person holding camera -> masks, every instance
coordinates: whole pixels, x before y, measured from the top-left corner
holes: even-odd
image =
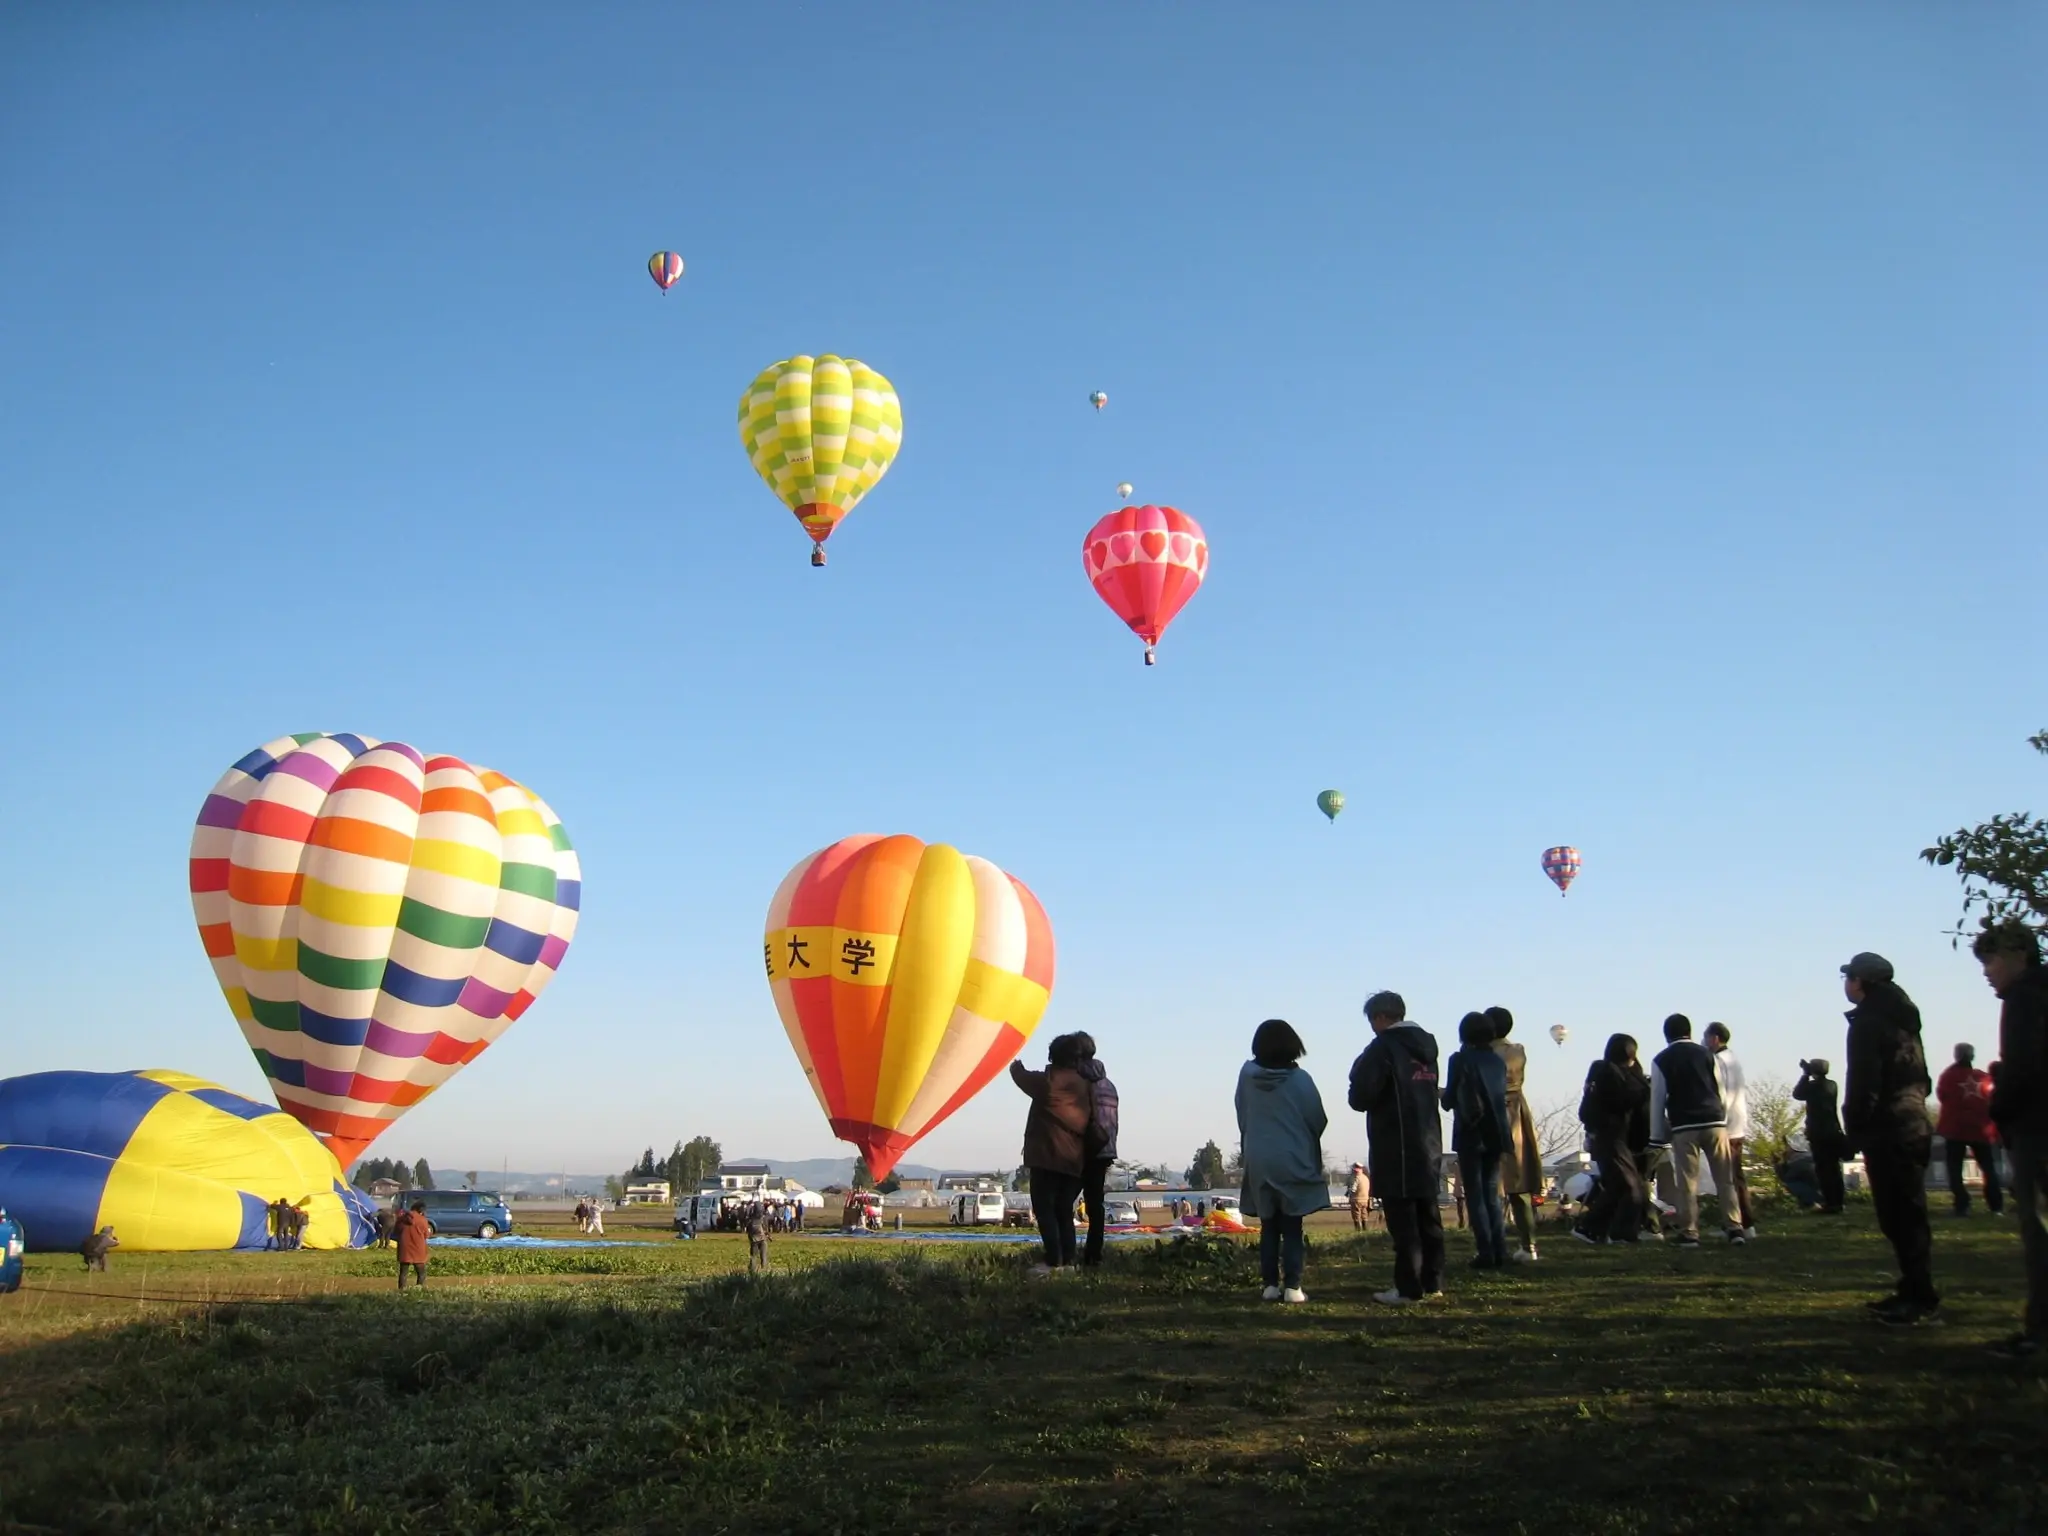
[[[1839,1086],[1829,1076],[1829,1063],[1824,1059],[1801,1060],[1801,1078],[1793,1089],[1793,1100],[1805,1103],[1806,1135],[1818,1192],[1817,1215],[1842,1215],[1845,1197],[1842,1166],[1847,1150],[1839,1109]]]

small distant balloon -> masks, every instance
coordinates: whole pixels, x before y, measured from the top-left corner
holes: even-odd
[[[1317,806],[1330,821],[1334,822],[1345,806],[1345,796],[1340,790],[1326,789],[1318,794],[1316,801]]]
[[[1129,481],[1118,484],[1117,493],[1121,501],[1128,502],[1133,494],[1134,486]]]
[[[1092,406],[1099,412],[1106,406],[1108,398],[1106,392],[1098,390],[1090,394],[1089,399]]]
[[[1566,1026],[1560,1023],[1550,1027],[1549,1034],[1555,1044],[1561,1046],[1566,1042],[1569,1032]]]
[[[1559,888],[1561,895],[1568,894],[1568,888],[1581,871],[1583,858],[1575,847],[1561,845],[1547,849],[1542,856],[1542,870]]]
[[[684,260],[678,253],[670,251],[660,251],[651,256],[648,263],[649,274],[664,293],[684,274]]]

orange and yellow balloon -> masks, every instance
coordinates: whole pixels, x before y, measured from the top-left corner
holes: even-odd
[[[874,1177],[883,1178],[912,1145],[975,1095],[1016,1056],[1045,1013],[1054,979],[1054,936],[1044,910],[1025,885],[987,861],[911,837],[867,834],[845,839],[799,862],[777,890],[767,915],[764,954],[767,977],[783,1025],[835,1134],[860,1149]]]

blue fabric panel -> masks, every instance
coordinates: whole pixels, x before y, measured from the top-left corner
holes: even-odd
[[[37,1146],[0,1145],[0,1202],[23,1228],[29,1252],[74,1252],[94,1230],[112,1161],[82,1153]]]
[[[54,1071],[0,1080],[0,1143],[68,1148],[118,1160],[143,1117],[174,1089],[146,1079],[116,1074]]]

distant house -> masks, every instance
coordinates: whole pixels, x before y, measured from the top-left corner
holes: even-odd
[[[717,1176],[717,1186],[726,1190],[767,1190],[773,1176],[769,1165],[762,1163],[731,1163],[720,1165]]]
[[[898,1192],[903,1194],[926,1193],[933,1191],[935,1187],[935,1180],[928,1177],[903,1177],[898,1179]]]
[[[1000,1172],[947,1172],[939,1176],[935,1188],[941,1192],[972,1192],[1005,1189],[1009,1176]],[[907,1179],[902,1182],[905,1188],[913,1187],[913,1181]],[[923,1187],[933,1187],[929,1181],[925,1181]]]
[[[621,1204],[668,1204],[671,1197],[671,1184],[665,1180],[641,1180],[626,1184],[621,1199]]]
[[[395,1180],[388,1178],[380,1178],[373,1181],[367,1192],[375,1199],[387,1199],[405,1192],[405,1187]]]

